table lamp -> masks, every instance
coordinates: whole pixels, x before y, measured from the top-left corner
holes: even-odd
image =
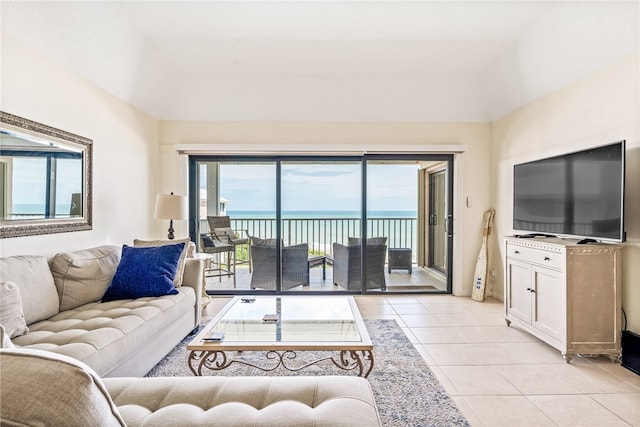
[[[173,192],[170,194],[158,194],[156,200],[154,217],[157,219],[169,219],[170,221],[168,232],[168,239],[174,239],[175,235],[174,236],[173,220],[183,220],[188,219],[188,201],[186,196],[174,195]]]

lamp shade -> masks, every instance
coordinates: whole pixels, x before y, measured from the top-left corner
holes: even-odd
[[[172,194],[158,194],[156,200],[154,217],[158,219],[181,220],[188,219],[188,201],[186,196],[176,195]]]

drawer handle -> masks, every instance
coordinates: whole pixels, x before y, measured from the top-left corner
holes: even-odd
[[[550,261],[550,258],[548,257],[544,257],[544,261]]]
[[[514,252],[515,254],[519,254],[521,253],[517,250],[515,250]]]
[[[531,288],[526,288],[526,290],[532,293],[535,293],[535,290]]]

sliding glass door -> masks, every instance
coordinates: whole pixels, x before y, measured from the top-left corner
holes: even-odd
[[[419,164],[415,161],[385,160],[373,160],[367,162],[367,240],[365,260],[367,279],[367,289],[381,291],[392,290],[407,290],[416,285],[411,283],[414,261],[417,249],[418,178]],[[396,277],[394,281],[388,276],[393,273]],[[404,274],[399,274],[396,270],[402,270]]]
[[[366,155],[346,157],[274,156],[269,157],[215,156],[190,156],[191,237],[197,244],[197,253],[207,261],[207,292],[212,293],[252,292],[257,293],[360,293],[451,292],[450,263],[452,235],[452,155]],[[433,228],[430,221],[435,216],[449,223],[449,228]]]
[[[284,243],[282,265],[282,290],[327,292],[334,291],[361,291],[360,279],[356,277],[355,265],[360,265],[360,255],[347,247],[349,241],[360,238],[361,228],[361,161],[330,159],[299,160],[295,159],[283,160],[281,164],[281,230]],[[305,252],[305,264],[296,261],[298,252]]]
[[[452,156],[432,155],[365,155],[366,175],[366,208],[367,244],[365,248],[364,265],[367,277],[366,290],[373,292],[451,292],[450,274],[446,262],[450,255],[447,249],[451,246],[453,233],[447,234],[443,226],[436,229],[428,226],[430,218],[437,214],[443,223],[452,216]],[[438,171],[440,179],[437,194],[428,184],[428,178],[433,171]],[[438,269],[424,261],[435,256],[439,260]],[[386,249],[386,259],[382,254]]]
[[[192,163],[190,200],[197,219],[192,219],[190,234],[197,247],[197,252],[206,258],[207,266],[206,274],[207,290],[214,291],[255,290],[276,290],[277,276],[277,231],[276,162],[267,160],[198,160]],[[256,246],[260,247],[253,253],[251,249]],[[195,201],[194,194],[198,196]]]
[[[428,263],[428,267],[446,275],[448,258],[447,255],[447,232],[446,228],[447,224],[446,199],[446,170],[438,170],[428,174],[429,188],[429,212]]]

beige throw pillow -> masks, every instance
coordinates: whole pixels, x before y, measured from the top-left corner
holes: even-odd
[[[57,291],[49,266],[47,258],[43,256],[22,255],[0,258],[0,281],[12,281],[18,286],[22,300],[23,309],[25,320],[28,325],[38,321],[47,319],[58,313],[60,303]]]
[[[65,426],[126,426],[124,421],[100,377],[88,366],[70,357],[50,352],[25,348],[0,350],[0,370],[2,374],[0,385],[0,425]]]
[[[175,244],[184,243],[184,247],[181,254],[178,264],[176,274],[174,280],[174,286],[178,287],[182,286],[182,281],[185,267],[186,257],[190,241],[189,237],[184,239],[166,240],[158,240],[148,241],[136,239],[134,241],[134,246],[139,247],[148,247],[170,245]]]
[[[92,302],[98,301],[102,298],[110,284],[118,265],[121,254],[121,247],[113,245],[106,245],[93,248],[71,252],[57,254],[50,261],[50,267],[60,300],[60,310],[65,311]]]
[[[0,324],[9,338],[27,334],[29,330],[26,323],[23,311],[22,301],[18,287],[14,282],[0,282]]]

